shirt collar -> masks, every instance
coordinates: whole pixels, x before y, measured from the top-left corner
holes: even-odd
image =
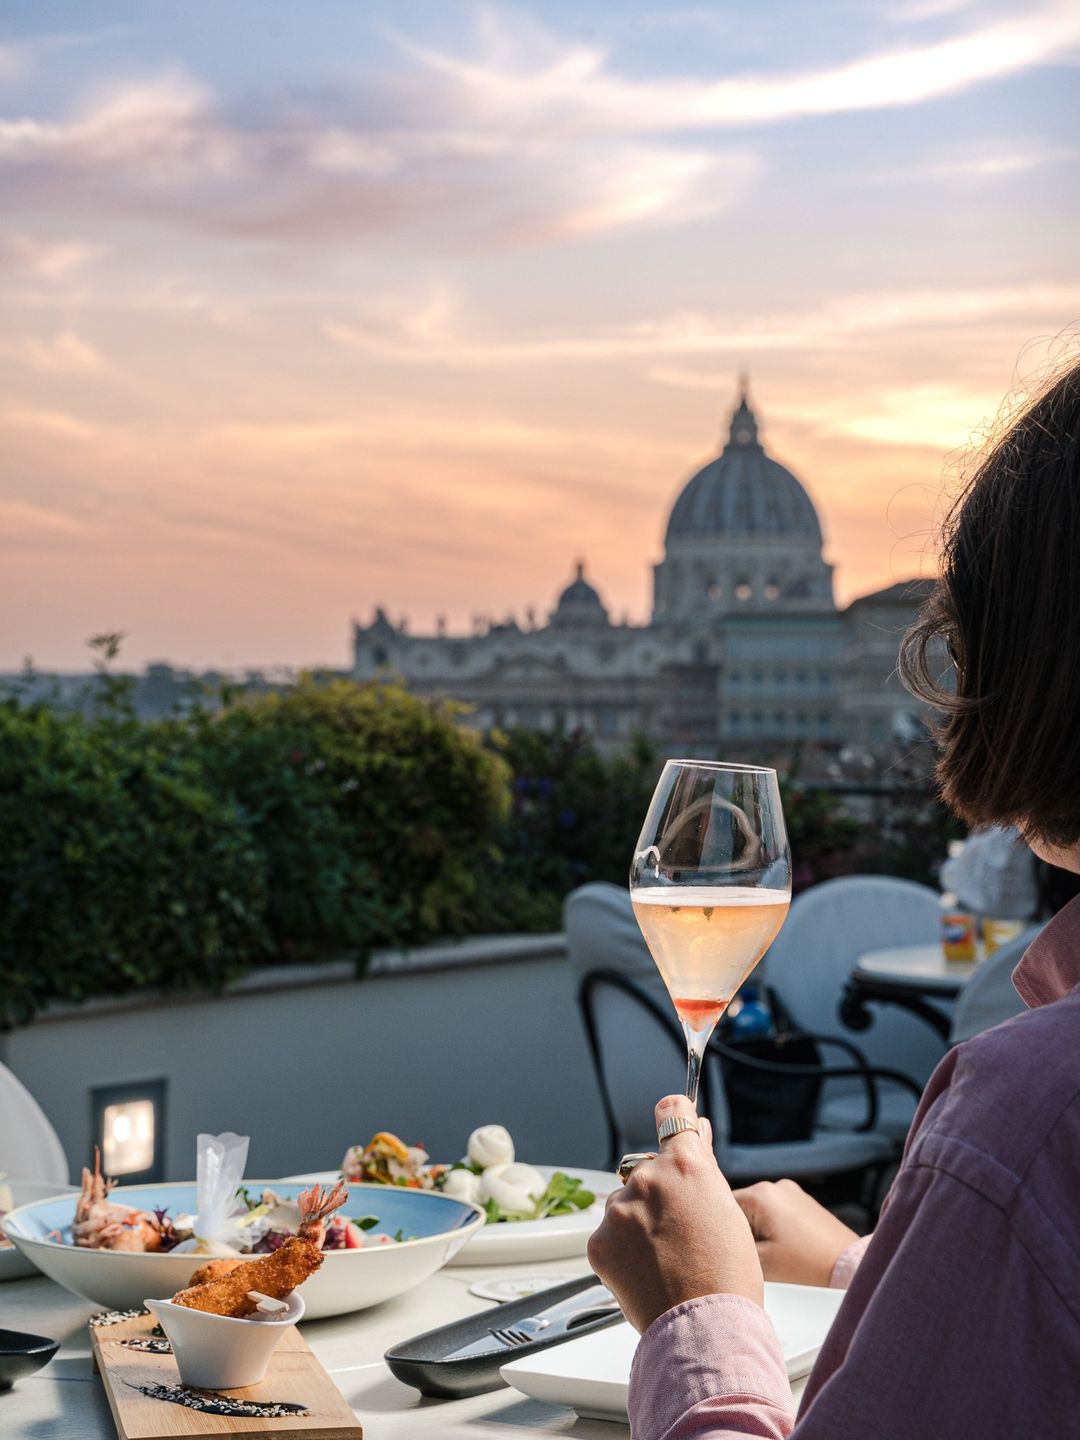
[[[1027,1005],[1033,1008],[1059,1000],[1080,982],[1080,895],[1064,907],[1042,930],[1028,947],[1012,975],[1013,985]]]

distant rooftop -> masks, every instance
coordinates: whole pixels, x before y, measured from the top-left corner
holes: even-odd
[[[897,582],[880,590],[858,596],[850,602],[849,609],[855,605],[878,604],[884,605],[921,603],[929,597],[938,581],[932,578],[914,578]]]

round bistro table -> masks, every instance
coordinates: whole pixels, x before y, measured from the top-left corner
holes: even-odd
[[[851,972],[840,1002],[840,1016],[845,1025],[856,1031],[868,1030],[873,1023],[873,1012],[868,1008],[871,1003],[896,1005],[917,1015],[947,1041],[951,1027],[951,1015],[933,1004],[932,1000],[955,1000],[975,971],[975,962],[954,962],[945,960],[940,944],[930,944],[872,950],[861,955]]]
[[[480,1280],[529,1274],[551,1280],[589,1273],[588,1261],[583,1257],[504,1267],[455,1267],[442,1270],[410,1292],[371,1309],[302,1325],[303,1335],[361,1422],[366,1440],[526,1440],[528,1436],[568,1436],[578,1440],[616,1440],[629,1434],[627,1426],[580,1418],[570,1407],[545,1404],[506,1387],[461,1400],[429,1400],[391,1375],[382,1357],[394,1343],[495,1306],[468,1293],[470,1284]],[[47,1367],[0,1395],[0,1435],[5,1440],[115,1440],[116,1431],[101,1381],[91,1368],[87,1320],[100,1307],[78,1298],[44,1276],[0,1283],[0,1327],[51,1337],[61,1342],[62,1349]],[[796,1402],[806,1382],[799,1379],[792,1386]]]

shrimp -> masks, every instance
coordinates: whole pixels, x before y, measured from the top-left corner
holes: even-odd
[[[298,1202],[301,1219],[298,1229],[298,1237],[321,1249],[325,1235],[325,1220],[343,1205],[348,1197],[348,1186],[340,1177],[332,1188],[325,1192],[319,1184],[299,1195]]]
[[[340,1179],[328,1193],[317,1185],[302,1193],[298,1201],[301,1217],[297,1235],[286,1241],[279,1249],[252,1261],[211,1261],[192,1276],[193,1284],[173,1296],[174,1303],[211,1313],[241,1318],[255,1311],[258,1303],[249,1299],[248,1292],[255,1291],[276,1299],[283,1299],[322,1265],[326,1219],[346,1201],[349,1189]]]
[[[161,1249],[164,1237],[164,1226],[156,1217],[145,1212],[109,1202],[107,1197],[116,1182],[102,1176],[100,1168],[100,1150],[95,1146],[95,1166],[92,1174],[87,1167],[83,1167],[81,1190],[72,1227],[74,1242],[77,1247],[140,1253]]]
[[[107,1196],[114,1183],[102,1176],[100,1169],[100,1150],[95,1146],[95,1167],[92,1175],[87,1167],[83,1166],[81,1190],[72,1227],[75,1244],[87,1248],[99,1248],[101,1243],[99,1237],[102,1231],[111,1226],[115,1221],[115,1207],[107,1202]]]

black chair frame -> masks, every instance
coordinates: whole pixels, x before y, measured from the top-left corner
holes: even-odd
[[[589,972],[582,978],[577,995],[608,1129],[610,1162],[613,1169],[621,1155],[619,1130],[602,1060],[602,1047],[593,1008],[594,993],[602,985],[612,986],[629,996],[654,1019],[672,1041],[681,1055],[685,1055],[685,1039],[672,1013],[639,984],[614,969],[599,968]],[[910,1090],[918,1101],[922,1092],[917,1083],[902,1072],[871,1066],[860,1050],[846,1039],[832,1036],[810,1036],[817,1044],[837,1046],[852,1056],[853,1064],[848,1066],[818,1065],[792,1065],[759,1059],[723,1043],[714,1035],[708,1047],[710,1052],[731,1063],[769,1074],[815,1076],[823,1080],[856,1077],[864,1081],[867,1095],[867,1111],[865,1119],[853,1129],[858,1133],[872,1131],[876,1126],[879,1108],[877,1082],[890,1081]],[[698,1112],[711,1119],[711,1090],[708,1068],[702,1066]]]

